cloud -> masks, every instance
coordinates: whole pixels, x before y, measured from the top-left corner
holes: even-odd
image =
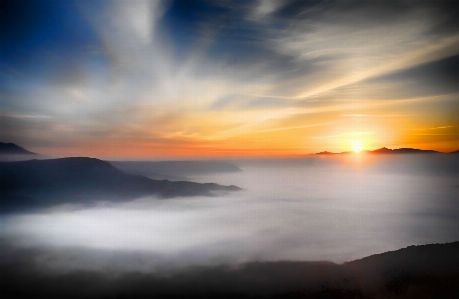
[[[271,0],[265,1],[259,0],[255,7],[253,11],[253,15],[252,17],[256,20],[267,16],[276,11],[284,5],[285,5],[285,2],[278,0]]]
[[[384,85],[392,85],[396,82],[399,84],[398,89],[411,93],[412,97],[427,95],[458,93],[459,89],[455,83],[459,81],[459,56],[455,55],[442,59],[422,64],[396,72],[392,73],[369,80],[367,83],[384,83]],[[409,84],[410,88],[403,88],[403,85],[405,85]]]
[[[387,24],[384,27],[376,27],[376,28],[361,26],[357,28],[350,28],[341,24],[330,24],[324,21],[322,25],[320,21],[317,22],[315,29],[310,31],[295,30],[295,33],[279,38],[276,42],[276,46],[281,53],[289,54],[296,58],[300,66],[302,62],[317,58],[321,67],[319,71],[314,73],[315,77],[309,79],[304,91],[296,95],[297,98],[309,97],[333,89],[356,83],[374,77],[444,58],[458,52],[450,49],[459,43],[458,36],[447,37],[442,40],[436,40],[425,39],[424,33],[430,26],[414,12],[407,16],[409,17],[398,23]],[[433,41],[435,40],[436,45],[432,46]]]
[[[384,101],[423,97],[456,92],[454,67],[459,41],[453,7],[448,0],[433,6],[429,1],[394,1],[389,5],[380,1],[257,1],[253,2],[225,1],[188,2],[184,1],[137,1],[132,5],[119,1],[97,3],[84,1],[53,6],[51,2],[31,3],[31,8],[38,6],[49,18],[46,22],[36,14],[24,26],[17,39],[10,35],[4,36],[7,47],[2,49],[1,64],[0,104],[4,113],[19,115],[42,115],[49,118],[48,130],[40,135],[48,142],[70,132],[77,136],[72,144],[67,137],[52,144],[67,144],[66,149],[79,142],[89,147],[96,140],[125,139],[144,147],[152,140],[164,139],[164,144],[179,144],[191,138],[200,146],[212,140],[234,138],[252,131],[276,132],[273,123],[280,123],[279,114],[283,115],[282,127],[310,127],[312,117],[319,123],[330,121],[311,116],[337,110],[350,114],[362,114],[364,109],[372,109],[374,100]],[[31,10],[13,5],[7,9],[23,19]],[[16,135],[14,125],[0,135],[4,139]],[[21,29],[13,18],[5,18],[5,22],[16,28]],[[302,111],[310,115],[299,124],[297,116]],[[16,120],[18,132],[30,122]],[[163,117],[168,115],[174,116],[167,126]],[[279,144],[279,135],[270,137]],[[400,114],[394,110],[383,114]],[[218,147],[217,142],[207,146]]]

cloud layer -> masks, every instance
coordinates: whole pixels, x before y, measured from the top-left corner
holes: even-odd
[[[135,5],[121,1],[87,2],[28,1],[19,4],[14,1],[2,1],[1,51],[0,100],[1,140],[19,143],[36,151],[51,155],[136,156],[208,156],[301,154],[328,149],[332,151],[347,150],[353,139],[326,137],[365,131],[373,133],[361,140],[367,147],[390,146],[408,146],[452,150],[459,146],[459,124],[455,117],[459,111],[456,68],[459,45],[458,7],[451,1],[370,1],[252,1],[135,1]],[[447,127],[451,129],[435,134],[415,131],[433,127]]]

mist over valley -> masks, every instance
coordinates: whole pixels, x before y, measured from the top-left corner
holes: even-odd
[[[218,161],[109,162],[88,158],[70,158],[0,163],[2,206],[1,224],[2,252],[2,271],[8,278],[9,283],[1,287],[13,294],[18,291],[14,285],[23,279],[30,289],[47,294],[72,292],[89,275],[94,282],[93,291],[75,293],[77,297],[126,292],[139,296],[157,292],[147,285],[154,284],[157,291],[180,296],[191,293],[201,297],[210,288],[219,294],[232,294],[236,296],[270,296],[295,290],[313,294],[322,292],[321,285],[337,296],[370,294],[374,291],[389,292],[385,284],[394,277],[386,276],[377,278],[377,288],[368,281],[359,285],[357,278],[364,274],[339,264],[368,256],[414,245],[455,242],[459,239],[459,207],[456,202],[459,189],[459,162],[455,154],[367,155],[363,154],[329,155],[314,155],[293,159],[254,159]],[[272,273],[297,273],[305,278],[297,278],[261,291],[274,277]],[[416,271],[412,263],[406,266],[414,276],[402,282],[417,289]],[[445,262],[451,270],[437,270],[450,279],[457,279],[457,267]],[[389,260],[368,268],[373,273],[386,273],[380,267],[394,268]],[[67,287],[53,291],[54,279],[66,279]],[[176,177],[180,180],[155,180],[143,176],[147,175]],[[266,282],[256,282],[246,277],[251,272],[258,280],[266,270]],[[217,285],[204,283],[208,275],[215,275]],[[27,277],[35,277],[43,282],[42,290]],[[438,283],[443,275],[424,279]],[[450,249],[450,259],[457,251],[457,244]],[[437,259],[438,249],[431,252],[431,259]],[[172,285],[180,286],[184,291],[177,293]],[[444,290],[455,289],[447,282]]]

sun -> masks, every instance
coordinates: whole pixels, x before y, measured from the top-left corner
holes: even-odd
[[[363,142],[362,140],[352,140],[350,143],[351,147],[353,151],[353,152],[358,153],[362,151],[364,149]]]
[[[356,153],[358,153],[362,151],[363,150],[363,146],[360,144],[355,144],[352,146],[352,150]]]

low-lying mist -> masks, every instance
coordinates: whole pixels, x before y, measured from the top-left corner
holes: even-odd
[[[417,157],[402,162],[393,159],[368,161],[356,156],[352,158],[315,158],[311,160],[251,160],[234,162],[243,172],[188,174],[187,179],[198,182],[213,182],[242,187],[242,191],[226,193],[211,197],[202,196],[161,199],[154,197],[142,197],[130,202],[114,203],[102,196],[97,206],[88,209],[77,205],[63,205],[30,213],[1,216],[1,234],[4,246],[3,255],[9,256],[20,250],[32,250],[34,254],[33,262],[45,271],[64,272],[77,270],[162,272],[190,266],[207,265],[233,265],[256,261],[329,261],[341,263],[373,254],[398,249],[409,245],[459,241],[459,205],[457,201],[459,190],[459,176],[452,171],[455,162],[440,164]],[[427,165],[440,165],[434,173],[415,170],[425,169]]]

